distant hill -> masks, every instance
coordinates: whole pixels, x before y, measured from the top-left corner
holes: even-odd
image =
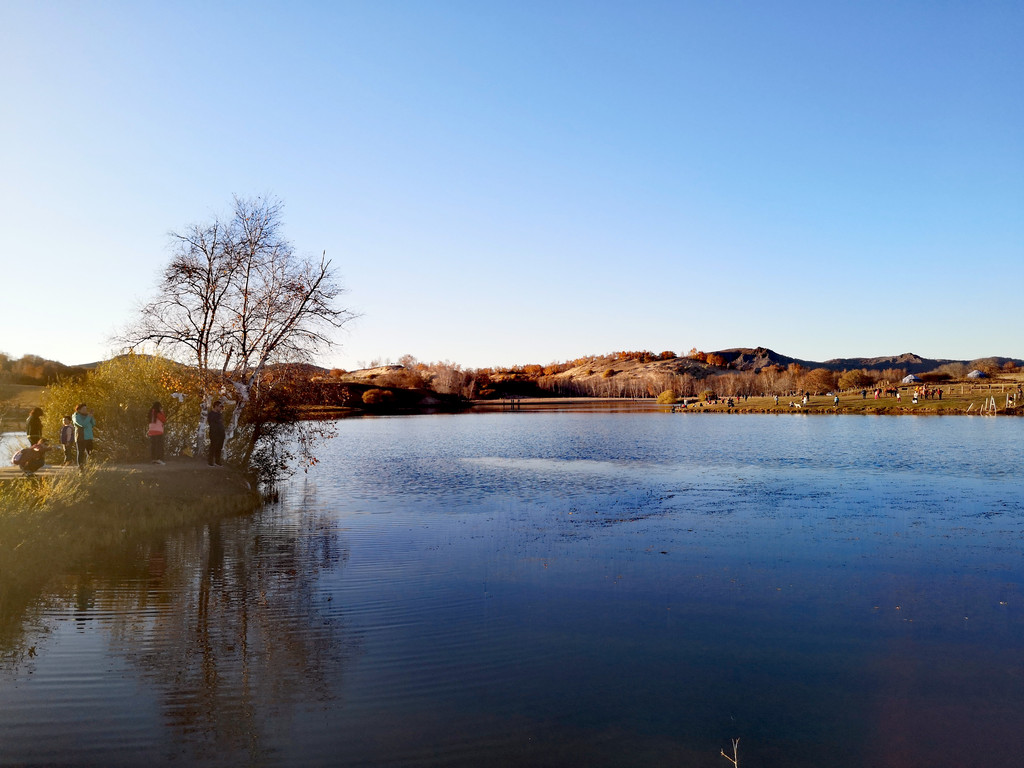
[[[970,360],[938,359],[925,358],[910,352],[898,355],[878,357],[833,358],[825,361],[812,361],[788,357],[763,347],[758,347],[753,349],[746,348],[722,350],[715,353],[725,358],[728,362],[728,367],[737,370],[758,370],[770,365],[787,366],[795,362],[805,368],[823,368],[835,371],[841,371],[861,369],[878,371],[889,369],[903,369],[910,373],[918,374],[933,371],[945,365],[954,364],[969,365],[982,362],[1000,367],[1010,362],[1019,367],[1024,366],[1024,360],[1006,357],[992,357]]]
[[[794,363],[806,367],[820,367],[820,364],[779,354],[770,349],[763,347],[751,348],[736,348],[717,351],[713,353],[722,357],[726,360],[728,367],[737,370],[757,370],[772,365],[784,367]]]
[[[43,386],[51,384],[62,378],[78,378],[86,374],[84,366],[69,366],[57,361],[50,360],[34,355],[26,355],[17,359],[13,359],[4,354],[0,354],[0,378],[15,384],[33,386]]]
[[[912,353],[880,357],[833,358],[825,361],[814,361],[789,357],[763,347],[751,349],[735,349],[723,350],[716,353],[724,357],[729,363],[728,367],[737,370],[758,370],[770,365],[778,365],[784,367],[794,363],[806,368],[823,368],[836,371],[861,369],[870,370],[904,369],[909,373],[921,373],[930,371],[950,363],[966,363],[969,362],[949,359],[932,359],[924,358]]]
[[[966,365],[968,361],[960,361],[948,359],[932,359],[924,358],[912,353],[906,353],[896,356],[865,358],[847,358],[831,359],[824,362],[821,366],[834,370],[848,370],[858,368],[869,370],[881,370],[889,368],[905,369],[909,373],[917,374],[934,370],[944,365],[952,363],[961,363]]]

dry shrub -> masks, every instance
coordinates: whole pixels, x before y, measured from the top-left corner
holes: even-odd
[[[187,370],[163,358],[153,356],[130,354],[104,362],[82,379],[61,381],[47,389],[44,395],[44,434],[57,444],[63,416],[72,414],[78,403],[87,403],[96,418],[96,448],[100,456],[119,461],[139,460],[148,456],[148,413],[153,402],[159,400],[167,417],[165,429],[165,445],[168,455],[180,454],[190,442],[199,417],[198,398],[186,397],[183,404],[171,396],[175,392],[188,392],[192,386]]]
[[[363,403],[367,405],[380,405],[388,403],[393,399],[393,393],[389,391],[375,388],[365,391],[362,396]]]

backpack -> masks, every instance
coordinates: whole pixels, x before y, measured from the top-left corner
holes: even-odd
[[[11,462],[14,465],[19,465],[23,458],[26,449],[19,449],[13,456]]]

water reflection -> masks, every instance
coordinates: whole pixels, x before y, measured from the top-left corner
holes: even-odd
[[[320,466],[288,488],[284,503],[255,515],[132,546],[65,575],[39,612],[50,636],[29,630],[38,653],[10,666],[0,681],[0,762],[76,764],[210,764],[416,766],[629,766],[721,764],[718,751],[739,735],[743,764],[782,768],[1010,764],[1024,751],[1024,581],[1024,484],[1003,457],[1024,447],[1017,421],[725,417],[693,419],[665,414],[516,414],[347,421]]]
[[[165,725],[164,742],[175,745],[164,759],[177,752],[193,764],[220,764],[268,760],[281,746],[280,736],[311,701],[326,705],[337,695],[350,658],[359,653],[359,638],[347,630],[343,608],[317,592],[316,583],[326,573],[340,573],[348,554],[333,525],[322,515],[298,517],[274,506],[252,517],[223,520],[163,540],[136,542],[117,552],[109,552],[57,578],[43,598],[34,623],[49,630],[30,654],[8,654],[5,674],[41,685],[48,706],[73,706],[73,697],[101,695],[110,685],[109,672],[90,671],[96,678],[62,700],[59,687],[67,668],[60,641],[53,644],[69,631],[101,641],[107,668],[126,668],[153,698],[149,702]],[[83,727],[95,722],[72,722],[61,733],[12,711],[10,698],[0,713],[6,727],[12,718],[21,727],[13,730],[30,763],[91,764],[91,749],[109,754],[108,729]],[[133,723],[134,715],[122,712],[124,722]],[[138,748],[152,756],[151,746]],[[124,755],[132,763],[130,746]]]

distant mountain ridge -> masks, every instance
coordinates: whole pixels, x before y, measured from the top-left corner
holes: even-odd
[[[805,368],[823,368],[836,371],[861,369],[870,370],[903,369],[910,373],[918,374],[928,372],[947,364],[956,363],[969,365],[973,360],[937,359],[925,358],[910,352],[892,356],[872,357],[834,358],[823,361],[814,361],[789,357],[764,347],[738,348],[721,350],[714,353],[725,359],[728,367],[736,370],[753,371],[772,365],[786,366],[795,363]],[[1000,366],[1010,361],[1018,366],[1024,366],[1024,361],[1015,358],[997,357],[978,358],[990,361]]]

